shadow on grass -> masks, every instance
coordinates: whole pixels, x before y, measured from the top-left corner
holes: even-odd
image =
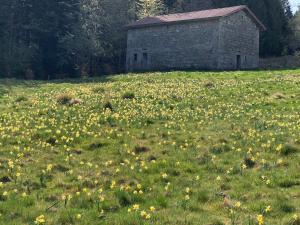
[[[60,84],[67,83],[72,84],[93,83],[101,83],[112,82],[114,81],[113,77],[118,75],[108,75],[106,76],[97,77],[85,78],[70,78],[58,80],[33,80],[13,79],[15,78],[9,79],[5,78],[0,78],[0,94],[6,90],[15,87],[21,86],[26,88],[30,88],[37,87],[43,84]]]

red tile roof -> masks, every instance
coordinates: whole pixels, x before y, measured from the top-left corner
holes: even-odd
[[[248,7],[244,5],[239,6],[230,7],[214,9],[199,11],[195,11],[191,12],[183,13],[172,14],[145,18],[134,22],[126,26],[129,29],[134,28],[138,28],[150,26],[165,25],[165,24],[176,23],[187,21],[198,20],[207,20],[214,19],[231,15],[231,14],[244,10],[253,20],[261,30],[265,30],[266,28]]]

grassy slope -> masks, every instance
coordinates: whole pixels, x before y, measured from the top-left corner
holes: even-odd
[[[229,224],[236,219],[237,224],[257,224],[257,215],[262,214],[266,224],[300,224],[294,217],[300,214],[300,163],[299,159],[300,129],[300,70],[287,71],[235,72],[215,73],[181,72],[134,75],[123,75],[92,81],[68,81],[52,83],[2,80],[0,87],[0,178],[0,224],[33,224],[38,215],[45,215],[46,224],[215,224]],[[57,104],[56,98],[62,93],[67,93],[82,100],[83,104],[70,106]],[[135,99],[123,99],[124,92],[134,93]],[[112,103],[113,111],[103,107],[108,102]],[[150,215],[150,219],[143,218],[142,211]],[[140,205],[136,212],[133,208],[134,204]],[[64,200],[64,196],[71,196],[71,200]],[[149,211],[151,206],[155,207],[154,212]],[[265,210],[270,205],[271,211]]]

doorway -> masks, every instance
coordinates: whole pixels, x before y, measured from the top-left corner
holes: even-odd
[[[241,55],[237,55],[236,60],[236,69],[239,70],[241,69]]]

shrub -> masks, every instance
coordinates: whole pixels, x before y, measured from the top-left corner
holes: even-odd
[[[137,146],[134,148],[134,152],[138,154],[141,153],[147,152],[150,151],[150,148],[143,146]]]
[[[63,105],[68,104],[71,102],[72,98],[72,96],[70,94],[66,93],[62,94],[61,94],[57,96],[57,101],[58,103]]]
[[[131,92],[125,92],[122,97],[124,98],[122,99],[134,99],[135,98],[135,94]]]
[[[26,101],[29,99],[25,96],[20,96],[16,98],[15,102],[21,102]]]
[[[253,168],[256,164],[256,162],[251,159],[253,158],[247,157],[244,159],[244,162],[248,169],[249,168]]]
[[[206,84],[205,82],[203,86],[206,88],[211,88],[215,87],[214,83],[210,81],[207,81]]]
[[[121,191],[117,191],[116,190],[115,195],[118,200],[119,204],[123,207],[125,207],[131,205],[133,203],[131,198],[129,194],[127,192]]]
[[[281,154],[286,155],[292,154],[298,152],[300,152],[300,148],[297,146],[293,144],[285,144],[285,145],[282,150],[281,153]]]
[[[101,148],[107,145],[107,143],[99,142],[94,142],[90,144],[88,148],[90,150],[100,149]]]
[[[230,146],[227,144],[221,143],[223,144],[218,144],[211,147],[210,151],[214,154],[218,154],[230,151]]]
[[[111,102],[107,101],[108,102],[105,102],[103,107],[105,108],[103,109],[108,109],[112,111],[114,111],[113,107]]]

